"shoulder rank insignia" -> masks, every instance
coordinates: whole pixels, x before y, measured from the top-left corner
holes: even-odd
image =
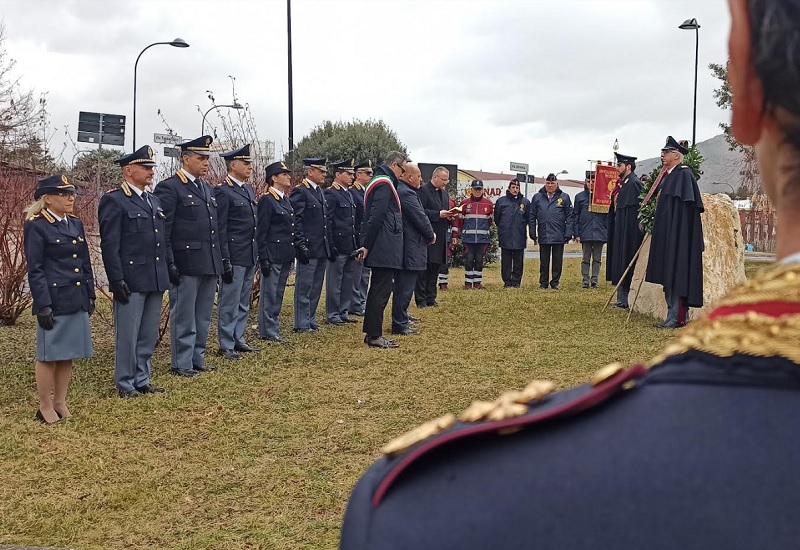
[[[131,197],[132,196],[132,192],[129,185],[127,181],[123,181],[120,188],[127,197]]]
[[[48,222],[52,224],[56,221],[54,217],[46,210],[42,210],[41,213],[42,217],[44,217]]]
[[[233,187],[234,185],[232,181],[229,177],[226,176],[225,181],[226,182],[228,186]]]
[[[531,425],[540,424],[552,419],[561,418],[589,409],[634,386],[637,379],[642,378],[648,370],[642,365],[626,368],[620,364],[613,364],[599,370],[592,379],[592,387],[575,396],[561,402],[557,400],[548,407],[546,403],[554,389],[554,384],[549,381],[532,381],[523,390],[506,392],[492,402],[476,401],[457,415],[449,414],[428,422],[393,440],[383,448],[383,452],[395,460],[390,470],[377,487],[372,499],[372,506],[377,507],[398,476],[421,457],[446,444],[481,434],[494,433],[502,436],[514,434]]]
[[[188,179],[185,175],[181,170],[178,170],[176,173],[177,176],[183,184],[188,184]]]

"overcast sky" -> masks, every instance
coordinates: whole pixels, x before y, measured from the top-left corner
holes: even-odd
[[[729,116],[716,106],[711,93],[717,85],[706,65],[725,62],[729,17],[725,0],[491,0],[292,0],[295,143],[322,120],[382,119],[396,131],[415,161],[457,164],[461,168],[508,172],[510,161],[529,163],[536,176],[567,169],[571,178],[581,178],[589,159],[610,158],[614,140],[619,139],[620,152],[642,158],[656,156],[667,134],[691,140],[695,32],[677,29],[685,19],[696,17],[700,24],[697,141],[719,134],[718,124]],[[180,37],[191,45],[187,50],[157,45],[143,54],[138,68],[137,144],[152,143],[153,132],[166,132],[156,110],[161,109],[174,131],[187,138],[199,136],[201,117],[195,106],[210,107],[205,91],[212,90],[219,104],[232,101],[230,75],[235,77],[238,101],[250,104],[261,139],[275,140],[279,156],[288,147],[286,2],[282,0],[4,0],[2,12],[7,34],[6,46],[25,85],[47,94],[51,127],[56,131],[50,149],[61,152],[65,125],[76,137],[78,110],[128,115],[127,151],[131,151],[133,70],[136,55],[148,44]]]

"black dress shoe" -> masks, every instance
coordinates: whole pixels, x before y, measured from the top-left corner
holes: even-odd
[[[294,327],[293,332],[298,333],[306,333],[308,334],[317,332],[310,328],[295,328]]]
[[[415,330],[411,328],[404,328],[406,329],[398,330],[392,330],[392,334],[396,335],[409,336],[418,334],[419,333]]]
[[[217,355],[229,360],[238,360],[242,359],[242,355],[233,350],[223,349],[218,349]],[[196,370],[210,370],[208,369],[199,369],[196,367],[192,367]]]
[[[255,348],[245,343],[243,344],[238,344],[234,346],[234,351],[239,352],[248,353],[253,352],[257,352],[261,351],[260,348]]]
[[[439,306],[438,301],[434,301],[430,303],[427,303],[426,306],[428,307],[437,307]]]
[[[135,389],[131,390],[119,390],[117,395],[121,398],[134,398],[138,397],[142,394],[141,393]]]
[[[193,365],[192,369],[197,372],[204,372],[213,371],[217,368],[215,366],[207,364],[203,364],[205,365]],[[241,358],[241,356],[238,357]]]
[[[628,310],[630,305],[618,303],[615,303],[612,307],[619,309]]]
[[[591,286],[591,288],[598,288],[598,283],[592,283]]]
[[[261,339],[268,342],[278,343],[280,344],[285,343],[285,340],[279,336],[277,337],[267,336],[269,337],[262,337]]]
[[[679,328],[683,326],[682,324],[678,322],[677,322],[672,321],[654,325],[656,328],[665,329],[670,329]]]
[[[344,318],[341,320],[345,323],[356,324],[360,322],[354,319],[350,319],[348,316],[348,318]]]
[[[157,387],[149,384],[141,387],[134,388],[141,394],[150,394],[165,393],[165,388]]]
[[[409,315],[408,317],[410,322],[419,322],[420,320],[420,318]]]
[[[539,288],[542,289],[547,289],[550,288],[546,285],[540,285]]]
[[[588,283],[584,283],[583,285],[582,283],[582,287],[583,289],[587,289],[589,288],[589,284]]]
[[[364,342],[370,347],[376,347],[385,349],[390,348],[398,348],[399,344],[382,336],[377,337],[373,338],[366,336]]]
[[[195,377],[199,374],[196,370],[192,370],[178,369],[172,368],[171,371],[172,374],[177,376],[190,378]]]
[[[427,307],[427,304],[425,303],[416,303],[416,307],[419,308],[423,308]]]
[[[53,422],[48,422],[45,418],[41,411],[42,410],[37,410],[37,412],[35,416],[35,419],[42,423],[42,424],[49,425],[55,424],[61,421],[62,418],[60,414],[56,413],[58,415],[59,419]]]
[[[355,311],[353,312],[349,312],[349,315],[353,315],[357,316],[362,317],[365,315],[365,312],[361,311]]]

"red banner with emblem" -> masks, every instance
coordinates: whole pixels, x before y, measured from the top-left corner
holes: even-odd
[[[612,198],[612,193],[616,187],[619,174],[617,168],[613,166],[597,163],[595,171],[595,181],[594,190],[589,210],[593,212],[608,213]]]

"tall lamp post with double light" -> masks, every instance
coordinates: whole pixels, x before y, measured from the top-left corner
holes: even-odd
[[[223,108],[229,108],[237,110],[245,109],[242,105],[236,101],[232,104],[218,105],[213,106],[206,111],[203,116],[201,127],[201,135],[205,135],[205,123],[207,115],[213,110]]]
[[[692,18],[683,22],[678,28],[684,30],[695,30],[696,34],[695,70],[694,77],[694,91],[693,114],[692,144],[692,148],[696,146],[696,125],[697,103],[697,91],[699,43],[699,30],[700,26],[696,18]]]
[[[137,57],[134,68],[133,108],[133,149],[136,150],[136,108],[137,86],[137,77],[138,63],[140,58],[145,51],[150,48],[157,45],[168,45],[179,48],[188,48],[190,45],[180,38],[175,38],[174,40],[167,42],[156,42],[149,45],[142,50]]]

